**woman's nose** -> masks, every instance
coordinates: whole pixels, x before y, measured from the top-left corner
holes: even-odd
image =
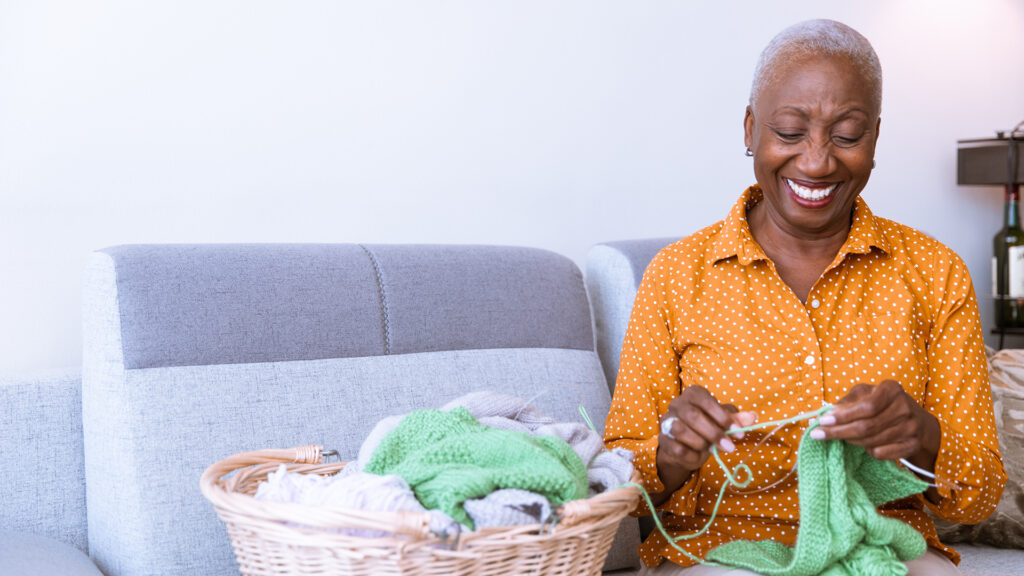
[[[832,173],[835,168],[834,164],[835,160],[830,145],[826,143],[821,145],[812,142],[808,144],[806,148],[799,156],[797,160],[797,168],[802,172],[809,177],[823,177]]]

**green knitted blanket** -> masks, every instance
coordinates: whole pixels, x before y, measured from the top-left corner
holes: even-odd
[[[396,428],[387,434],[373,453],[363,471],[380,475],[393,474],[403,477],[425,508],[440,510],[472,530],[473,524],[462,505],[465,500],[483,497],[498,489],[515,488],[537,493],[547,497],[555,507],[566,501],[587,497],[588,491],[586,466],[566,442],[553,436],[531,436],[525,433],[496,429],[481,425],[465,408],[459,407],[447,412],[436,410],[420,410],[407,415]]]
[[[708,552],[706,559],[725,565],[744,568],[768,576],[900,576],[908,573],[903,561],[915,559],[926,552],[926,543],[920,533],[902,521],[880,515],[876,509],[880,504],[925,491],[929,485],[890,461],[880,461],[869,456],[863,448],[837,440],[815,440],[808,437],[812,425],[802,437],[798,458],[800,522],[796,544],[793,548],[771,541],[736,541],[724,544]]]

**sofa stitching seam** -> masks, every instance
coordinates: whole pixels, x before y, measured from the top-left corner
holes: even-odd
[[[373,253],[367,246],[360,244],[360,248],[366,253],[369,258],[375,273],[377,281],[380,299],[380,307],[382,318],[384,342],[384,355],[391,355],[391,337],[390,318],[388,300],[382,271],[379,263],[376,257]]]

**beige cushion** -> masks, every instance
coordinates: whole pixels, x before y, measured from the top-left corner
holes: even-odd
[[[1000,447],[1008,478],[1001,500],[995,512],[986,520],[976,525],[959,525],[939,520],[936,524],[940,539],[947,543],[971,543],[1010,548],[1024,548],[1024,349],[1004,349],[989,355],[990,379]]]

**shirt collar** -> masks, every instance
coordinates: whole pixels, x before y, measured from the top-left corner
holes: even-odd
[[[763,200],[763,193],[757,184],[747,188],[733,206],[713,242],[712,255],[714,262],[736,256],[740,264],[747,265],[756,260],[767,260],[767,257],[752,235],[746,217],[748,210]],[[840,250],[837,260],[841,260],[845,255],[853,253],[866,254],[871,252],[872,248],[877,248],[884,253],[890,252],[890,246],[881,232],[879,223],[863,199],[859,195],[855,202],[853,217],[850,233]]]
[[[840,251],[840,256],[853,253],[866,254],[871,252],[872,248],[877,248],[887,255],[891,251],[891,247],[881,230],[881,224],[871,211],[862,197],[857,196],[851,229],[847,239]]]

